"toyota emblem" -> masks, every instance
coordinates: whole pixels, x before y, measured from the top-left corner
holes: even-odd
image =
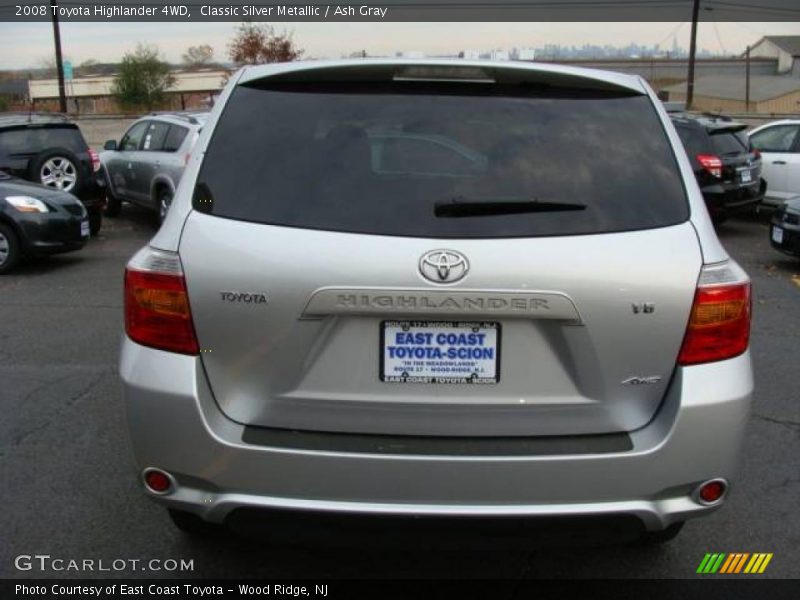
[[[467,273],[469,269],[469,264],[465,256],[457,251],[449,250],[433,250],[423,255],[420,260],[419,265],[419,270],[423,277],[435,283],[452,283],[461,280]]]

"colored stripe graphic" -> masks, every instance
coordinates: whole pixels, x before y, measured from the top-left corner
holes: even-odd
[[[697,569],[696,573],[705,574],[738,574],[742,573],[749,574],[759,574],[764,572],[773,555],[772,553],[706,553],[703,559]]]

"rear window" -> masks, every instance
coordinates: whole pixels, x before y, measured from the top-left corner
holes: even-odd
[[[195,189],[196,209],[226,218],[294,227],[389,235],[454,238],[517,237],[598,233],[659,227],[686,221],[689,208],[672,150],[648,97],[599,92],[495,86],[494,85],[378,84],[276,84],[260,87],[240,86],[234,91],[214,131]],[[511,211],[483,210],[470,215],[439,209],[446,204],[501,203]],[[541,202],[547,209],[520,213],[514,206]]]
[[[710,136],[715,150],[717,154],[723,156],[728,155],[747,153],[749,146],[748,138],[744,132],[721,132],[717,133],[711,132]]]
[[[54,148],[65,148],[75,153],[85,153],[88,147],[77,127],[65,125],[66,126],[30,127],[0,131],[0,153],[11,155],[16,154],[37,154],[47,149]]]

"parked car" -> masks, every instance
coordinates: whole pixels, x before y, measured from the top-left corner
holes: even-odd
[[[674,537],[685,520],[709,514],[723,504],[734,476],[752,391],[749,278],[720,245],[680,140],[652,90],[639,77],[565,66],[454,60],[347,60],[252,66],[232,77],[203,129],[167,218],[155,237],[130,260],[125,271],[125,333],[119,361],[130,433],[143,488],[167,508],[177,526],[191,533],[274,510],[424,517],[623,517],[639,523],[648,542]]]
[[[773,248],[787,254],[800,257],[800,194],[786,200],[776,209],[772,216],[772,221],[770,229],[770,241]]]
[[[731,211],[752,208],[762,200],[769,184],[761,178],[762,160],[758,151],[752,147],[745,132],[747,125],[719,115],[699,114],[682,112],[669,114],[688,155],[711,217],[718,222],[724,220]]]
[[[100,163],[98,154],[88,146],[77,124],[64,115],[53,113],[1,113],[0,118],[0,169],[14,176],[43,185],[55,190],[71,193],[80,199],[88,211],[91,233],[95,236],[100,230],[105,199],[104,182],[98,174]]]
[[[118,143],[114,140],[107,141],[100,156],[106,174],[108,196],[106,214],[115,217],[119,212],[123,201],[149,208],[157,211],[159,223],[163,221],[168,211],[192,148],[209,113],[198,112],[194,113],[154,113],[134,122]]]
[[[5,274],[14,269],[23,257],[54,254],[78,250],[84,246],[90,235],[90,222],[86,209],[79,199],[71,194],[21,180],[0,171],[0,274]]]
[[[767,191],[764,204],[779,206],[786,200],[800,194],[800,126],[800,120],[783,120],[769,123],[754,129],[748,133],[751,144],[761,152],[763,163],[763,176],[767,183]]]

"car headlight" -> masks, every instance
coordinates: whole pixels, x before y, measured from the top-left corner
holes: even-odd
[[[40,200],[29,196],[8,196],[4,199],[13,207],[21,212],[46,213],[50,210],[46,204]]]

